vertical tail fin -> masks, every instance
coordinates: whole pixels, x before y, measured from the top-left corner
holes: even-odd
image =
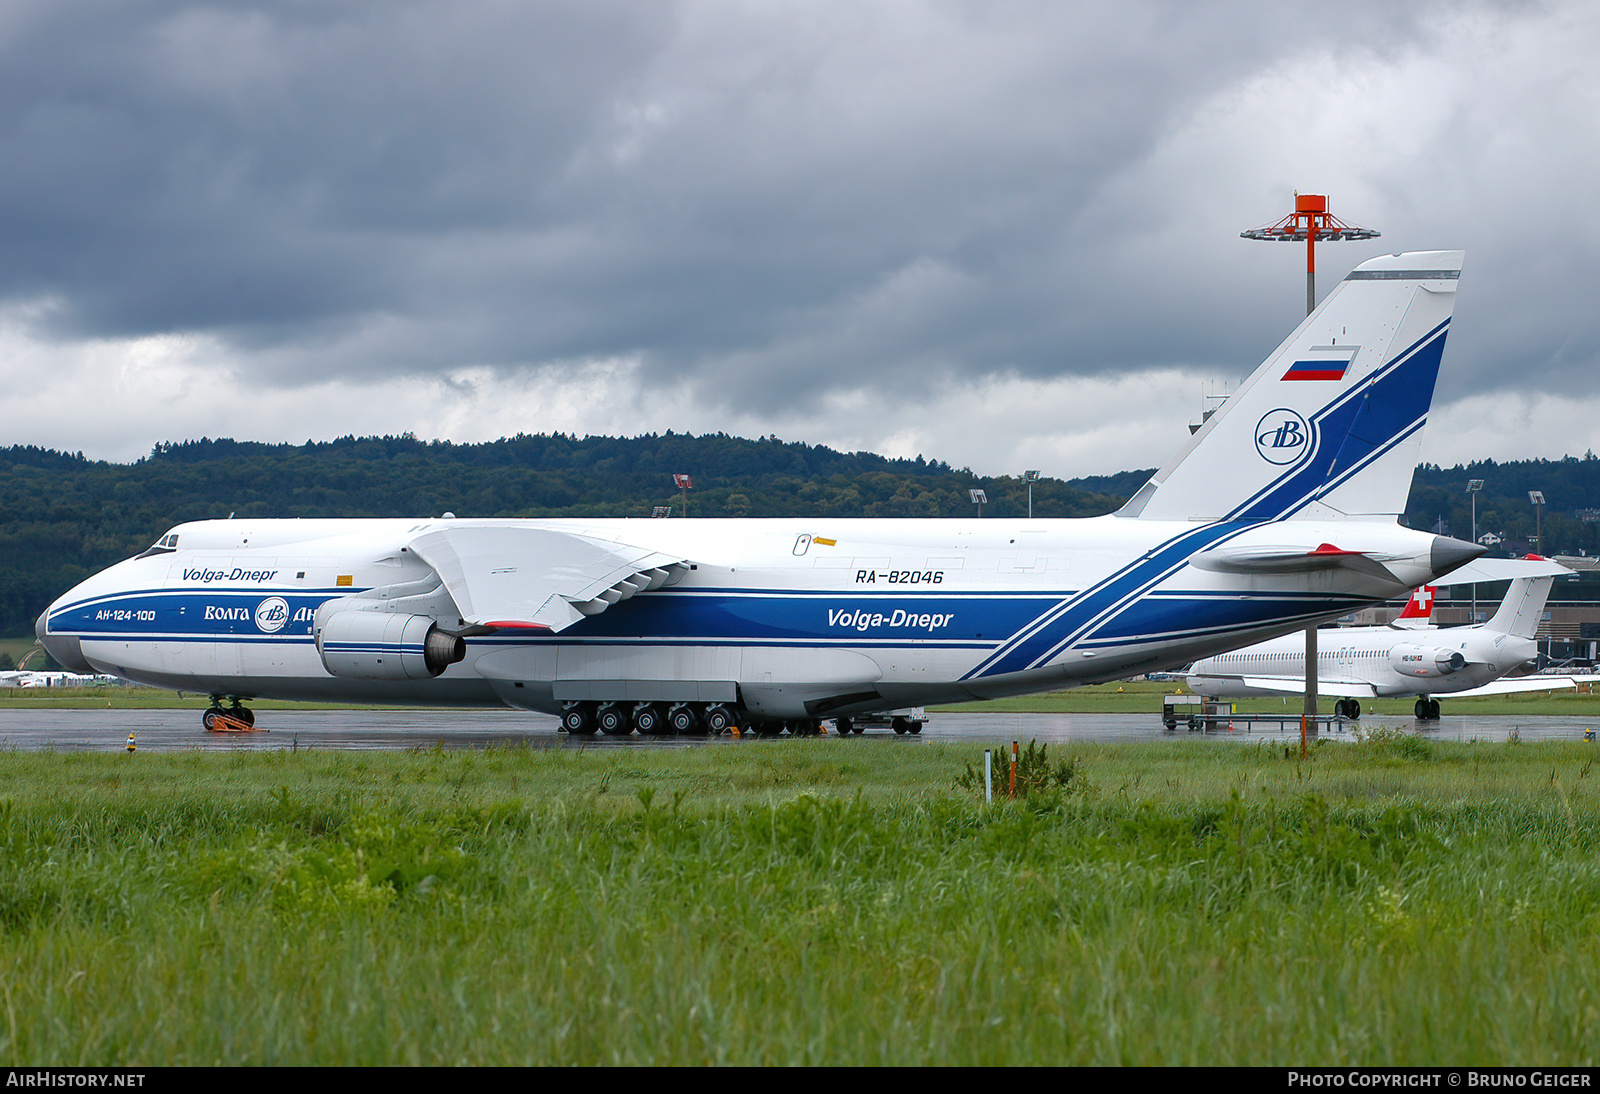
[[[1534,638],[1554,581],[1554,576],[1516,578],[1512,583],[1494,616],[1484,624],[1485,631],[1498,631],[1528,639]]]
[[[1395,518],[1404,510],[1453,308],[1463,251],[1436,251],[1391,255],[1367,261],[1351,272],[1119,513],[1148,519],[1237,520]]]

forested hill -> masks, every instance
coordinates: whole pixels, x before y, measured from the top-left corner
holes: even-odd
[[[523,435],[483,444],[425,443],[407,435],[279,445],[221,439],[162,444],[134,464],[115,464],[33,447],[0,448],[0,636],[30,633],[35,617],[51,599],[89,573],[142,550],[172,525],[186,520],[237,516],[338,517],[435,515],[448,511],[461,516],[649,516],[655,506],[673,506],[673,517],[683,515],[673,473],[690,474],[689,516],[833,516],[923,517],[976,515],[968,490],[987,490],[986,515],[1024,515],[1028,492],[1019,478],[987,478],[924,459],[894,459],[778,440],[669,434],[627,438]],[[1083,516],[1109,512],[1122,498],[1086,491],[1056,478],[1034,486],[1034,513],[1043,516]]]
[[[1019,476],[989,478],[926,459],[894,459],[778,440],[670,434],[625,438],[524,435],[483,444],[424,442],[411,437],[353,438],[291,446],[209,439],[161,445],[133,464],[115,464],[30,446],[0,448],[0,635],[28,634],[40,609],[86,574],[144,549],[171,525],[188,520],[229,516],[416,516],[453,512],[460,516],[648,516],[654,506],[682,506],[671,475],[691,474],[690,516],[813,516],[927,517],[976,515],[968,490],[986,490],[985,516],[1021,516],[1027,511],[1027,491]],[[1535,515],[1526,491],[1545,492],[1544,529],[1548,551],[1600,553],[1600,524],[1581,521],[1575,511],[1600,507],[1600,462],[1590,453],[1583,458],[1418,469],[1407,519],[1413,527],[1429,528],[1442,518],[1455,536],[1471,535],[1467,479],[1486,480],[1478,499],[1478,528],[1517,541],[1532,537]],[[1044,478],[1034,487],[1034,512],[1049,517],[1098,515],[1113,510],[1152,474],[1146,470],[1077,479]]]

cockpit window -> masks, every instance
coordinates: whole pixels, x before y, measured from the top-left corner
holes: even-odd
[[[168,533],[149,548],[135,557],[142,558],[165,553],[170,553],[175,550],[178,544],[179,536],[175,533]]]

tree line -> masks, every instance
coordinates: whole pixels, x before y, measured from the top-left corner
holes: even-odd
[[[405,517],[454,513],[462,517],[647,517],[659,506],[682,516],[674,473],[691,475],[690,517],[965,517],[977,515],[969,490],[986,491],[985,517],[1018,517],[1027,513],[1028,489],[1020,476],[983,476],[926,458],[896,459],[779,439],[668,433],[627,438],[528,433],[476,445],[419,440],[413,436],[353,437],[294,445],[205,438],[157,445],[148,456],[125,465],[29,445],[0,449],[0,635],[25,635],[48,602],[86,575],[144,549],[177,522],[220,517]],[[1536,517],[1525,491],[1544,491],[1543,529],[1546,551],[1600,553],[1600,522],[1583,521],[1578,511],[1600,507],[1600,460],[1590,453],[1581,458],[1418,468],[1406,520],[1412,527],[1429,528],[1441,522],[1462,539],[1470,534],[1468,479],[1483,478],[1476,523],[1514,542],[1532,537]],[[1039,517],[1077,517],[1110,513],[1150,477],[1150,469],[1101,476],[1041,479],[1033,485],[1033,512]]]

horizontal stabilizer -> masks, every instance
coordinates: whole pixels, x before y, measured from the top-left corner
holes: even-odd
[[[1465,564],[1452,572],[1448,581],[1440,581],[1444,585],[1464,585],[1545,576],[1562,576],[1574,573],[1567,567],[1543,557],[1530,555],[1523,558],[1501,559],[1480,558]]]
[[[1282,548],[1270,546],[1238,547],[1223,547],[1199,552],[1188,560],[1195,567],[1216,572],[1258,574],[1294,574],[1336,569],[1346,569],[1375,576],[1392,583],[1399,580],[1385,565],[1370,553],[1342,550],[1331,544],[1325,543],[1310,551],[1300,548]]]
[[[470,524],[425,533],[407,546],[438,573],[468,624],[493,629],[531,629],[559,631],[635,595],[675,583],[689,569],[687,561],[644,548],[542,527],[479,526]]]

